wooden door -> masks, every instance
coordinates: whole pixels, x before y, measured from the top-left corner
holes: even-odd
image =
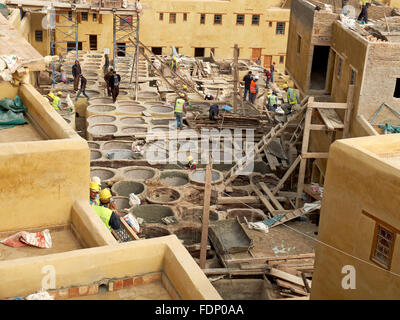
[[[264,68],[268,68],[269,69],[271,65],[272,61],[272,56],[270,55],[264,55]]]
[[[261,58],[261,50],[263,49],[259,48],[252,48],[252,61],[254,62],[259,58]]]

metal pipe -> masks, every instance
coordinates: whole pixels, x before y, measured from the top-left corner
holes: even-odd
[[[113,70],[115,70],[115,61],[116,53],[115,55],[116,41],[116,22],[115,11],[113,14]]]
[[[75,41],[76,55],[76,59],[77,61],[79,56],[78,53],[78,14],[75,10]]]
[[[138,71],[139,53],[139,27],[140,23],[139,22],[139,12],[137,12],[137,16],[136,31],[136,58],[135,62],[136,68],[136,75],[135,94],[135,101],[137,101],[138,97]]]

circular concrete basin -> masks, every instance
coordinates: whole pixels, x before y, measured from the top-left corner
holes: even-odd
[[[145,190],[145,185],[142,183],[135,181],[119,181],[112,185],[111,192],[117,196],[125,197],[129,197],[130,194],[133,193],[136,195],[141,195]]]
[[[166,236],[171,234],[170,231],[165,228],[154,226],[146,226],[141,229],[140,235],[143,235],[147,239],[159,237]]]
[[[102,123],[111,123],[115,121],[116,119],[116,117],[115,116],[107,115],[95,115],[87,118],[87,120],[90,125]]]
[[[122,149],[127,150],[131,150],[132,148],[132,142],[122,142],[114,140],[115,141],[109,141],[104,143],[102,149],[105,150]]]
[[[131,167],[127,167],[122,170],[124,178],[128,180],[143,181],[153,178],[156,174],[158,172],[154,169],[149,167],[133,166]]]
[[[91,160],[95,160],[100,158],[102,157],[102,153],[100,151],[96,150],[90,150],[90,158]]]
[[[204,185],[205,183],[205,178],[206,172],[204,169],[200,169],[191,173],[190,177],[190,181],[196,184]],[[223,181],[223,177],[222,173],[216,170],[212,170],[211,184],[215,184],[220,183]]]
[[[159,98],[159,94],[157,92],[147,91],[140,91],[142,92],[138,92],[138,98],[141,99],[139,98],[146,99],[157,99]]]
[[[157,114],[158,113],[169,113],[173,112],[174,109],[173,108],[168,106],[157,105],[155,106],[151,106],[150,108],[150,112],[153,113]]]
[[[130,126],[135,125],[139,125],[144,124],[146,123],[144,119],[141,117],[124,117],[120,119],[120,121],[122,124]]]
[[[118,101],[118,105],[122,106],[123,105],[137,105],[142,106],[144,105],[140,102],[132,100],[120,100],[122,101]]]
[[[250,222],[258,222],[267,219],[267,217],[263,214],[255,210],[249,209],[231,209],[233,210],[228,210],[228,214],[226,215],[226,219],[233,219],[237,217],[238,218],[240,223],[244,223],[246,222],[244,218],[244,217]]]
[[[109,169],[100,167],[92,167],[90,170],[90,176],[91,178],[95,176],[99,177],[101,180],[103,182],[107,180],[111,179],[115,176],[115,172]]]
[[[114,149],[107,151],[106,155],[108,159],[113,160],[128,160],[133,159],[133,153],[131,150],[117,149]]]
[[[88,131],[90,134],[98,136],[101,135],[106,135],[115,133],[118,129],[117,126],[113,125],[103,124],[95,124],[97,125],[93,125],[89,126]]]
[[[137,114],[142,112],[146,110],[147,109],[143,106],[136,104],[124,104],[118,106],[118,111],[122,113],[128,113]]]
[[[172,126],[176,124],[176,120],[174,119],[152,119],[151,122],[152,125],[159,126],[166,126],[170,127],[172,124]]]
[[[120,210],[129,209],[131,207],[129,203],[129,198],[127,197],[115,196],[113,198],[116,204],[118,209]]]
[[[91,105],[87,107],[87,111],[94,113],[103,113],[114,112],[116,109],[116,107],[112,105]]]
[[[175,204],[180,200],[181,196],[179,192],[178,191],[171,188],[158,188],[147,192],[146,200],[151,203],[160,204]]]
[[[131,209],[130,211],[134,216],[142,218],[147,223],[162,223],[161,218],[163,218],[169,216],[174,216],[174,213],[172,209],[167,206],[160,205],[156,204],[153,204],[149,205],[142,205],[138,207]]]
[[[90,98],[97,96],[99,96],[101,94],[100,91],[89,89],[91,90],[87,90],[85,91],[86,93],[89,97]]]
[[[91,142],[89,141],[87,142],[90,149],[100,149],[100,144],[95,142]]]
[[[94,98],[89,100],[91,101],[89,101],[91,105],[98,104],[112,104],[113,102],[112,98],[108,97],[98,97]]]
[[[183,186],[189,183],[189,178],[187,173],[178,171],[162,171],[160,175],[160,182],[168,186],[178,187]]]
[[[181,241],[184,245],[191,245],[202,242],[201,241],[201,230],[200,228],[188,227],[184,227],[175,231],[174,233]]]
[[[145,134],[147,133],[147,129],[146,127],[132,126],[128,126],[126,127],[122,127],[121,129],[121,133],[126,134]]]
[[[181,218],[182,220],[187,221],[201,222],[203,214],[203,209],[199,209],[196,208],[192,209],[187,209],[182,213]],[[219,219],[218,213],[210,209],[209,216],[210,221],[218,221]]]

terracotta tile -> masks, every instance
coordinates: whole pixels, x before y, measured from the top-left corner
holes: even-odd
[[[88,295],[90,295],[97,294],[98,292],[98,285],[92,285],[88,287]]]
[[[121,280],[117,280],[112,283],[114,283],[113,285],[113,289],[114,291],[119,290],[123,288],[123,281]]]
[[[131,287],[133,286],[133,282],[134,282],[133,278],[127,278],[129,279],[124,279],[123,282],[123,286],[124,288]]]
[[[64,299],[64,298],[68,298],[69,296],[69,289],[62,289],[58,290],[58,297]]]
[[[161,280],[161,273],[153,273],[145,275],[144,274],[143,279],[144,283],[149,283],[159,281]]]
[[[58,295],[58,291],[56,290],[50,290],[52,291],[48,290],[49,295],[53,296],[55,301],[56,299],[57,301]]]
[[[114,284],[111,280],[108,284],[108,291],[113,291],[114,289]]]
[[[70,298],[79,296],[79,289],[78,287],[76,288],[70,288],[69,291],[69,296]]]
[[[144,282],[143,278],[144,277],[141,276],[133,278],[134,280],[134,286],[143,284]]]
[[[88,286],[83,286],[79,287],[79,294],[80,296],[84,296],[88,294],[89,288]]]

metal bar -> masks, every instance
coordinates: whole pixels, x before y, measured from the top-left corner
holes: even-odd
[[[78,53],[78,14],[75,10],[75,41],[76,55],[76,59],[77,61],[79,56]]]
[[[200,268],[203,269],[205,268],[206,257],[207,245],[208,234],[209,218],[210,205],[211,193],[211,186],[212,164],[211,155],[210,160],[206,167],[205,180],[204,203],[202,223],[201,245],[200,250]]]
[[[140,23],[139,18],[139,12],[137,12],[137,16],[136,35],[136,48],[135,52],[136,58],[135,62],[136,66],[136,75],[135,92],[135,99],[137,102],[138,96],[138,76],[139,54],[139,27]]]
[[[115,70],[115,60],[116,54],[115,56],[116,40],[116,16],[114,12],[113,17],[113,70]]]

